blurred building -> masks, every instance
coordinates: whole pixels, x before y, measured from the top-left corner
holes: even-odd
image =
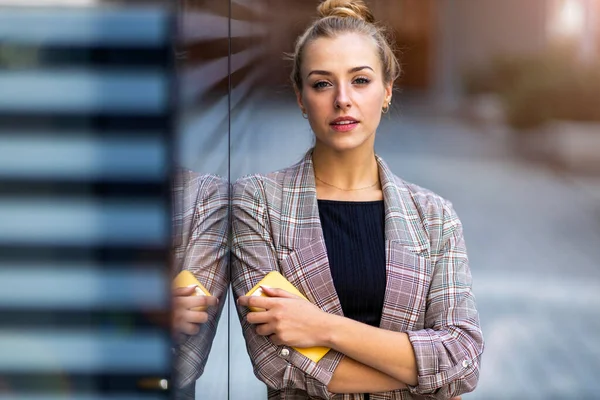
[[[511,55],[515,56],[537,54],[562,41],[570,41],[579,47],[582,58],[589,60],[597,57],[600,52],[599,3],[594,0],[533,0],[525,2],[516,0],[497,1],[493,0],[482,0],[475,2],[467,0],[447,0],[443,1],[427,0],[408,0],[390,1],[376,0],[371,3],[377,17],[393,28],[401,53],[401,59],[405,67],[405,73],[400,83],[402,87],[424,89],[448,104],[454,101],[461,94],[462,78],[467,71],[486,66],[500,56]]]

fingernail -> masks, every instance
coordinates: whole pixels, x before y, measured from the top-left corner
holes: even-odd
[[[186,287],[191,288],[195,288],[199,286],[196,284],[191,284],[193,285],[189,285]]]

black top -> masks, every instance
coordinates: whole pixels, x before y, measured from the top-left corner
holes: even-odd
[[[325,241],[333,282],[340,301],[343,312],[346,317],[377,327],[379,327],[384,300],[386,281],[385,241],[384,226],[384,201],[352,202],[346,201],[318,200],[319,213]]]

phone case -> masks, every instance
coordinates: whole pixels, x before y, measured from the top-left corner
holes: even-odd
[[[211,296],[210,292],[203,286],[189,270],[182,270],[175,278],[173,282],[173,288],[188,287],[186,286],[196,285],[195,294],[197,296]],[[194,311],[205,311],[207,308],[207,306],[197,307],[191,309]]]
[[[273,271],[268,273],[265,277],[246,294],[248,296],[268,296],[262,292],[261,286],[282,289],[290,293],[297,295],[307,301],[310,301],[281,274],[277,271]],[[324,347],[298,348],[294,347],[294,349],[315,362],[317,362],[331,349]],[[264,309],[253,307],[249,307],[251,311],[264,311]]]

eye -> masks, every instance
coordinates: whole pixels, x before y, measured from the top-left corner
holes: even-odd
[[[325,81],[319,81],[313,84],[313,88],[318,89],[322,89],[330,85],[329,82]]]
[[[354,83],[361,85],[365,85],[369,83],[370,83],[370,79],[369,79],[365,77],[359,77],[354,80]]]

